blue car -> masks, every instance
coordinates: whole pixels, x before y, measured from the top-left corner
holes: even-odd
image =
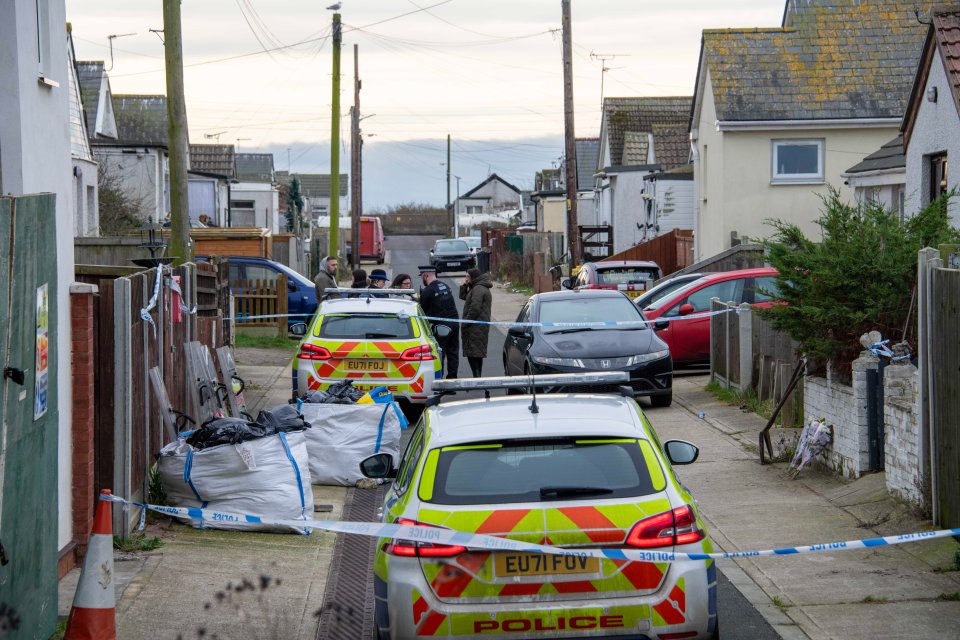
[[[288,326],[301,322],[307,322],[316,310],[318,305],[314,283],[306,277],[285,265],[266,258],[245,256],[218,256],[228,259],[230,268],[229,276],[231,285],[239,280],[275,281],[281,273],[287,277],[288,297]],[[196,256],[195,260],[209,261],[210,256]]]

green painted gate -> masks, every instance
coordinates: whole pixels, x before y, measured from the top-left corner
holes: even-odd
[[[5,374],[0,382],[0,543],[3,553],[0,563],[0,636],[7,638],[48,638],[55,629],[57,610],[57,475],[58,412],[57,399],[57,318],[59,311],[56,306],[57,286],[56,224],[70,224],[69,220],[56,221],[55,195],[47,194],[12,198],[0,197],[0,356]],[[38,297],[46,295],[48,313],[44,319]]]

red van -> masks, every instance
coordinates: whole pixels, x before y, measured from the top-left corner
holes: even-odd
[[[772,268],[756,268],[723,272],[707,275],[679,289],[674,290],[655,300],[642,310],[647,319],[653,321],[659,319],[669,320],[668,326],[658,331],[658,335],[669,347],[675,365],[685,365],[710,363],[710,320],[708,316],[685,319],[688,315],[704,313],[710,311],[710,300],[715,297],[726,302],[745,303],[758,306],[770,306],[775,299],[777,289],[775,279],[779,272]]]
[[[371,259],[375,260],[377,264],[384,264],[385,256],[384,236],[381,221],[378,217],[369,217],[365,216],[360,218],[360,243],[359,250],[360,259]]]

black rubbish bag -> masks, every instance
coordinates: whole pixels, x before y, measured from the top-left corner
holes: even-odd
[[[276,434],[275,428],[255,423],[239,418],[216,418],[206,423],[186,437],[186,442],[196,449],[200,450],[225,444],[238,444],[242,442]]]
[[[352,380],[345,380],[340,382],[332,384],[325,391],[315,391],[308,394],[304,401],[310,403],[351,404],[355,403],[362,398],[365,392],[354,387]]]
[[[311,426],[297,410],[295,406],[288,404],[279,405],[269,410],[262,410],[257,419],[257,424],[274,428],[276,432],[286,432],[303,431]]]

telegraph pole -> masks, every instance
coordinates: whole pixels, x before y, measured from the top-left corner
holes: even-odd
[[[183,81],[181,19],[180,0],[163,0],[165,65],[167,104],[167,125],[170,181],[171,231],[169,253],[177,258],[176,264],[192,260],[192,248],[189,235],[188,190],[188,149],[187,120]]]
[[[446,176],[446,205],[448,216],[448,224],[453,233],[451,233],[451,237],[455,237],[456,235],[454,227],[453,210],[450,197],[451,193],[451,137],[448,133],[447,138]]]
[[[342,37],[341,22],[341,13],[333,13],[333,66],[332,89],[331,127],[330,196],[330,208],[329,255],[337,257],[339,249],[339,126],[340,110],[340,57]],[[354,247],[353,252],[359,255],[359,247]]]
[[[360,216],[362,212],[361,171],[361,151],[362,141],[359,124],[360,120],[360,90],[361,86],[358,69],[358,45],[354,43],[354,104],[352,109],[351,128],[351,171],[350,175],[351,185],[351,218],[352,268],[357,269],[360,265]]]
[[[570,266],[575,267],[581,263],[581,248],[577,209],[576,161],[575,141],[572,63],[572,34],[570,0],[561,0],[562,14],[562,42],[564,93],[565,147],[568,246],[570,257]]]

